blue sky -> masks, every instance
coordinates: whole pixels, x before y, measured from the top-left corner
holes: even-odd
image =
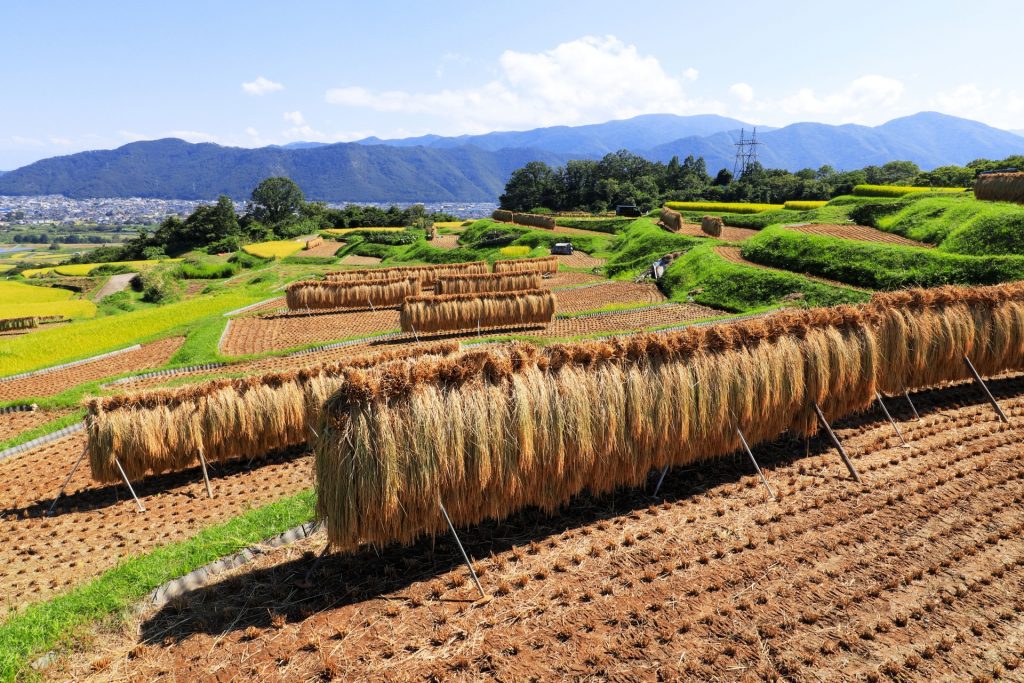
[[[168,136],[248,147],[302,140],[347,141],[371,135],[394,137],[432,133],[457,134],[596,122],[650,112],[717,113],[775,126],[800,121],[873,124],[921,110],[936,110],[1010,129],[1024,129],[1024,80],[1018,48],[1024,17],[1019,1],[842,2],[779,0],[771,2],[518,1],[514,2],[205,2],[141,3],[4,0],[0,8],[0,169],[10,169],[44,157]]]

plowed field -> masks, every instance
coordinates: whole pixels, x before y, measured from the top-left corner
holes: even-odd
[[[459,235],[455,234],[438,234],[434,239],[428,242],[429,245],[437,249],[450,250],[458,247],[458,241]]]
[[[0,441],[12,438],[20,434],[57,419],[71,412],[71,410],[37,410],[35,411],[23,411],[0,414]]]
[[[151,609],[121,633],[96,632],[88,649],[52,666],[51,677],[148,680],[558,680],[649,681],[672,680],[1021,680],[1024,634],[1024,378],[1017,376],[990,382],[1012,421],[1003,426],[972,384],[914,395],[924,419],[913,422],[900,399],[889,402],[911,446],[903,448],[878,411],[836,425],[865,483],[852,483],[836,454],[816,437],[806,458],[803,443],[783,440],[754,449],[779,499],[771,502],[745,458],[726,458],[670,472],[657,500],[636,489],[601,497],[582,496],[553,517],[531,510],[505,521],[459,530],[491,599],[479,602],[454,544],[446,535],[405,548],[379,548],[317,561],[323,536],[275,552],[160,609]]]
[[[596,309],[611,304],[634,304],[645,303],[654,304],[664,302],[666,298],[655,285],[618,281],[608,281],[602,283],[569,289],[556,292],[557,304],[557,313],[573,313]]]
[[[808,274],[794,272],[763,265],[749,261],[743,258],[739,247],[727,246],[719,246],[715,248],[715,252],[726,260],[737,264],[759,268],[781,273],[798,274],[808,279],[820,282],[831,286],[835,286],[864,291],[869,291],[859,287],[837,281]]]
[[[343,242],[328,240],[324,240],[323,243],[311,249],[298,251],[293,255],[297,256],[328,257],[333,257],[339,248],[343,246]]]
[[[558,255],[558,260],[560,264],[568,267],[592,269],[602,267],[606,261],[605,259],[597,258],[580,251],[574,251],[573,255]]]
[[[758,230],[727,226],[723,226],[721,236],[718,238],[730,242],[736,242],[745,240],[757,234]],[[693,237],[710,238],[711,236],[704,232],[699,225],[693,224],[683,224],[682,229],[676,233]]]
[[[349,254],[341,259],[340,264],[350,266],[361,266],[376,265],[381,263],[381,259],[376,257],[361,256],[353,254]]]
[[[801,224],[783,226],[788,230],[810,234],[854,240],[884,243],[905,246],[924,247],[931,248],[931,245],[906,238],[899,235],[864,226],[845,224]]]
[[[0,381],[0,401],[6,401],[34,397],[52,396],[82,383],[101,379],[134,370],[142,370],[159,367],[165,364],[183,342],[183,337],[174,337],[144,345],[139,349],[53,372],[7,381]]]

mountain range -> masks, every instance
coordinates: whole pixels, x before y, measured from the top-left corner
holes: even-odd
[[[533,159],[556,165],[575,158],[596,158],[623,148],[653,160],[668,161],[672,156],[703,155],[711,172],[731,167],[742,129],[749,138],[753,125],[718,115],[683,116],[656,114],[597,124],[447,137],[432,135],[392,140],[369,138],[350,143],[329,144],[305,142],[251,149],[167,139],[131,143],[113,150],[98,150],[45,159],[0,175],[0,195],[60,194],[75,198],[104,197],[153,197],[187,199],[211,199],[222,193],[243,200],[263,178],[284,174],[297,182],[310,199],[330,201],[400,202],[423,201],[495,202],[511,172]],[[758,127],[759,159],[765,166],[792,170],[828,164],[843,171],[895,160],[911,160],[926,169],[984,158],[997,159],[1024,152],[1024,136],[966,119],[930,112],[924,112],[875,126],[798,123],[776,129]]]

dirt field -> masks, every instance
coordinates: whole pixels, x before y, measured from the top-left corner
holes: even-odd
[[[592,269],[602,267],[606,263],[606,259],[597,258],[580,251],[574,251],[573,255],[558,255],[558,259],[559,263],[568,267]]]
[[[608,281],[600,283],[556,292],[558,314],[573,313],[591,310],[612,304],[659,303],[666,301],[665,297],[655,285],[618,281]]]
[[[642,681],[679,680],[1020,680],[1024,642],[1024,461],[1019,445],[1024,432],[1024,378],[1017,376],[990,382],[1012,421],[1002,426],[971,384],[914,395],[924,420],[912,421],[902,401],[889,402],[911,446],[904,449],[877,411],[836,425],[865,483],[853,484],[833,450],[814,438],[807,458],[802,443],[783,440],[754,449],[779,500],[770,501],[746,459],[729,458],[670,472],[657,500],[637,489],[597,498],[583,496],[554,517],[534,511],[459,532],[492,599],[479,602],[454,544],[445,536],[404,548],[373,549],[316,562],[323,536],[275,552],[158,610],[150,609],[123,631],[93,633],[87,650],[60,661],[47,672],[53,679],[152,680],[553,680]]]
[[[348,266],[368,266],[380,264],[382,259],[375,257],[361,256],[352,254],[348,254],[339,261],[340,264]]]
[[[428,242],[429,245],[437,249],[450,250],[458,247],[459,234],[438,234],[434,239]]]
[[[343,246],[343,242],[328,240],[324,240],[322,244],[307,250],[301,250],[293,255],[298,256],[329,257],[333,257],[337,251]]]
[[[719,239],[731,242],[739,242],[750,238],[756,235],[759,231],[757,230],[737,227],[723,226],[721,235]],[[701,229],[700,225],[692,224],[683,224],[682,229],[676,233],[693,237],[708,238],[711,237]]]
[[[51,396],[83,383],[109,377],[132,370],[140,371],[164,365],[183,342],[182,336],[162,340],[145,345],[140,349],[49,373],[8,381],[0,381],[0,402],[34,397]]]
[[[0,441],[6,440],[59,418],[71,412],[71,410],[38,410],[34,411],[23,411],[0,414]]]
[[[786,225],[784,229],[810,234],[854,240],[885,243],[906,246],[931,248],[934,246],[897,235],[866,226],[830,224],[804,224],[800,225]]]
[[[728,261],[742,265],[749,266],[782,273],[798,274],[811,280],[817,281],[831,286],[835,286],[864,291],[870,291],[863,288],[833,280],[812,275],[779,269],[748,261],[743,258],[739,247],[727,246],[717,246],[714,251]]]

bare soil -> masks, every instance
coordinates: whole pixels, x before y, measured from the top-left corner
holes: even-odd
[[[783,226],[788,230],[810,234],[846,239],[917,247],[932,248],[933,245],[909,239],[899,235],[879,230],[871,227],[849,224],[802,224]]]
[[[794,271],[789,271],[771,267],[749,261],[743,258],[739,247],[729,246],[717,246],[714,251],[728,261],[742,265],[754,267],[776,272],[794,274]],[[802,273],[795,273],[812,280],[820,282],[828,285],[864,291],[871,291],[860,287],[837,281],[813,275]]]
[[[10,439],[30,430],[57,419],[73,411],[70,410],[37,410],[35,411],[23,411],[0,414],[0,441]]]
[[[141,349],[124,353],[56,371],[14,380],[0,381],[0,402],[34,397],[52,396],[83,383],[97,380],[134,370],[141,370],[159,367],[166,363],[183,342],[183,337],[174,337],[143,345]]]
[[[608,281],[600,283],[556,292],[557,304],[556,313],[576,313],[595,309],[612,304],[639,304],[644,303],[653,304],[665,302],[666,298],[654,284],[619,281]]]
[[[428,242],[429,245],[437,249],[450,250],[458,247],[459,234],[438,234],[434,239]]]
[[[580,251],[574,251],[573,255],[558,255],[558,262],[568,267],[593,269],[603,267],[607,259],[597,258]]]
[[[915,394],[922,421],[913,420],[902,399],[888,402],[910,445],[904,448],[878,410],[837,423],[838,432],[865,482],[856,485],[824,439],[812,439],[805,457],[803,443],[784,439],[754,449],[779,500],[770,501],[747,459],[733,456],[670,472],[657,499],[638,489],[600,497],[582,496],[552,517],[530,509],[510,519],[459,530],[490,599],[479,601],[455,546],[447,535],[406,547],[378,548],[316,560],[324,544],[322,535],[273,553],[159,609],[149,609],[124,629],[90,633],[88,645],[57,662],[47,674],[55,679],[133,680],[644,681],[679,680],[1020,680],[1024,651],[1024,457],[1019,446],[1024,430],[1024,377],[1017,375],[990,382],[1012,422],[1003,426],[972,384]]]
[[[323,243],[311,249],[298,251],[293,255],[298,256],[329,257],[333,257],[337,251],[345,243],[331,240],[324,240]]]
[[[362,256],[350,254],[342,258],[339,263],[343,265],[354,266],[361,266],[376,265],[381,263],[382,259],[376,257]]]
[[[110,276],[104,284],[93,296],[93,301],[97,302],[106,297],[124,290],[129,286],[132,280],[139,273],[131,272]]]
[[[741,242],[754,236],[759,232],[758,230],[728,226],[723,226],[719,239],[731,242]],[[712,238],[702,230],[700,225],[692,224],[683,224],[681,229],[676,233],[692,237],[707,238]]]

